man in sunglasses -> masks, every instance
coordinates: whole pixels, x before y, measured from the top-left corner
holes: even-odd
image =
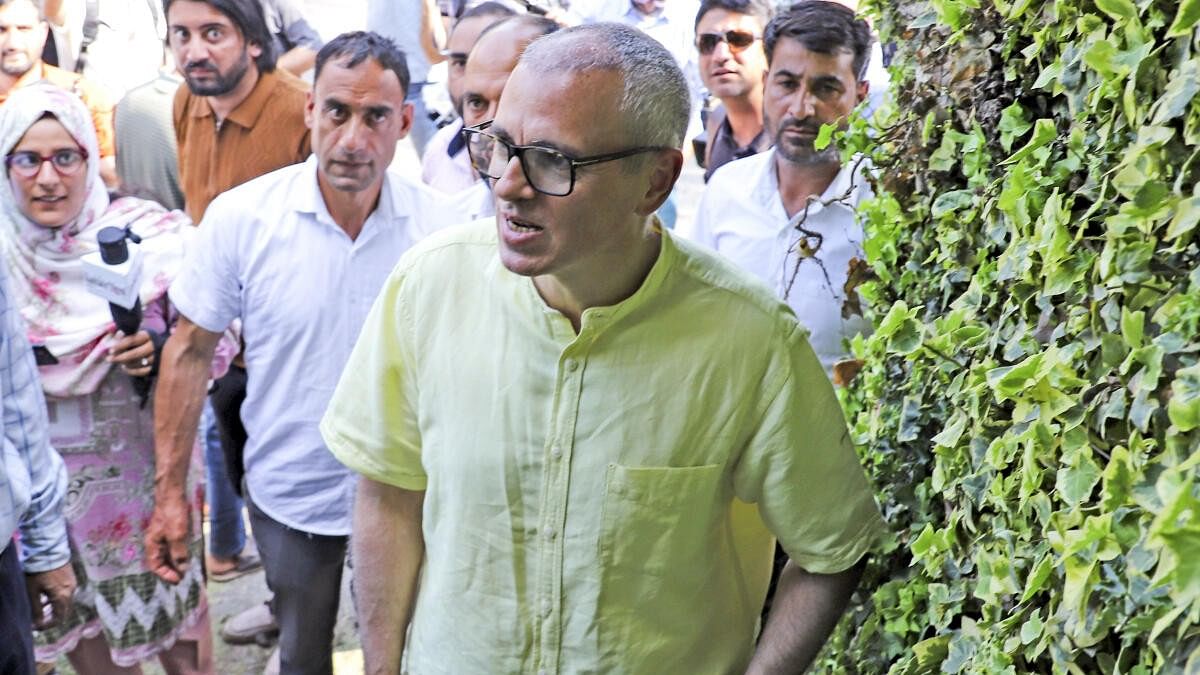
[[[721,102],[708,119],[704,180],[708,180],[716,169],[728,162],[762,152],[771,146],[771,136],[764,131],[762,114],[763,76],[766,71],[766,59],[761,42],[763,30],[771,18],[772,8],[766,0],[703,0],[696,16],[696,46],[699,53],[699,72],[707,91]]]
[[[510,76],[492,124],[468,129],[482,171],[494,181],[497,216],[433,235],[403,257],[377,300],[321,424],[330,452],[360,474],[353,536],[356,596],[367,673],[399,672],[402,655],[408,673],[799,673],[812,660],[857,584],[859,563],[883,527],[831,387],[792,314],[762,285],[711,253],[676,238],[653,217],[679,177],[689,108],[686,80],[664,47],[629,26],[604,22],[560,31],[533,41]],[[780,590],[782,600],[755,648],[757,619],[770,571],[773,532],[793,557]]]
[[[680,234],[711,247],[772,286],[795,311],[825,369],[837,380],[848,379],[854,369],[845,343],[850,337],[870,329],[859,310],[854,271],[864,265],[863,231],[856,218],[857,203],[870,196],[863,164],[857,160],[844,167],[834,142],[819,150],[815,144],[823,124],[844,127],[850,114],[866,99],[869,89],[865,74],[873,40],[869,26],[844,5],[823,0],[807,0],[782,11],[766,26],[764,41],[769,68],[766,74],[763,102],[766,131],[773,138],[774,150],[726,164],[714,174],[705,189],[694,222],[681,225]]]

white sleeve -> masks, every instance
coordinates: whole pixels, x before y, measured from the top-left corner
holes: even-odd
[[[718,200],[715,195],[714,185],[710,182],[704,189],[693,219],[689,220],[682,219],[676,224],[675,233],[679,236],[692,242],[700,244],[715,250],[716,243],[712,233],[712,214]]]
[[[239,254],[242,250],[239,234],[248,230],[252,217],[237,209],[226,193],[220,196],[210,204],[186,253],[182,272],[170,285],[169,294],[171,300],[181,314],[203,329],[214,332],[223,332],[234,319],[241,316],[241,290],[243,284]]]

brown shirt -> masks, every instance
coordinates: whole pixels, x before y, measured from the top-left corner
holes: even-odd
[[[310,133],[304,122],[304,109],[308,84],[287,72],[277,69],[260,76],[249,96],[218,127],[207,97],[193,95],[184,82],[175,95],[173,116],[178,147],[180,180],[189,217],[198,225],[210,202],[224,191],[279,168],[304,161],[311,152]]]
[[[114,156],[113,104],[101,88],[75,73],[39,62],[17,80],[9,92],[0,93],[0,106],[6,101],[11,91],[39,82],[47,82],[78,95],[90,112],[97,135],[99,153],[102,158]]]

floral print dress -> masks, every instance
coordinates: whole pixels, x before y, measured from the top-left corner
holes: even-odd
[[[129,376],[113,367],[91,394],[67,398],[47,396],[51,443],[64,457],[70,481],[64,506],[72,548],[72,561],[79,585],[72,611],[62,624],[37,634],[37,660],[51,661],[73,649],[81,638],[105,634],[115,664],[129,667],[168,648],[200,618],[206,608],[200,557],[203,547],[200,531],[192,534],[190,566],[182,581],[174,586],[163,581],[146,567],[143,534],[153,512],[155,470],[152,401],[143,406]],[[163,299],[147,307],[143,327],[159,331],[165,330]],[[203,486],[191,484],[192,523],[199,523]],[[203,476],[198,447],[193,456],[189,476]]]

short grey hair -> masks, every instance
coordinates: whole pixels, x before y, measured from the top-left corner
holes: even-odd
[[[574,73],[598,70],[616,71],[622,76],[623,93],[617,108],[626,121],[625,127],[630,135],[629,142],[642,145],[678,148],[682,145],[690,117],[690,98],[687,82],[671,53],[657,41],[637,29],[619,23],[595,23],[562,30],[534,40],[520,58],[519,65],[539,74],[561,72]]]

